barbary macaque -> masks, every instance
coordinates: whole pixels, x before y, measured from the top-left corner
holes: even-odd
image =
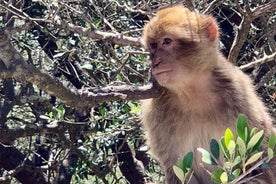
[[[165,172],[166,183],[171,184],[178,184],[180,181],[173,172],[172,166],[177,164],[177,159],[182,158],[188,152],[193,151],[195,155],[195,159],[193,165],[193,177],[191,181],[192,184],[197,183],[206,184],[213,183],[210,176],[202,166],[201,155],[196,149],[200,147],[208,150],[212,138],[218,140],[224,135],[224,131],[228,128],[235,131],[236,119],[240,113],[246,114],[250,127],[256,127],[265,131],[265,141],[271,133],[276,133],[272,120],[262,102],[256,94],[248,76],[224,58],[220,52],[218,47],[219,37],[219,29],[216,21],[211,15],[205,15],[190,11],[182,6],[175,6],[158,11],[156,16],[145,27],[143,33],[143,39],[145,47],[150,53],[151,68],[153,77],[161,87],[161,93],[159,97],[147,100],[142,103],[142,120],[145,130],[147,141],[152,153],[156,156]],[[276,163],[274,159],[271,162],[271,168],[261,171],[261,175],[250,181],[250,183],[276,183]],[[259,173],[254,171],[254,175]]]

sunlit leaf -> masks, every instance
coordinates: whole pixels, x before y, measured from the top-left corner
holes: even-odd
[[[227,183],[228,181],[228,176],[226,172],[224,172],[220,175],[220,179],[222,183]]]
[[[178,167],[179,167],[183,170],[184,170],[183,161],[184,160],[179,158],[178,161]]]
[[[242,157],[239,156],[235,157],[234,162],[234,166],[235,166],[241,162],[241,158]]]
[[[239,169],[235,169],[232,173],[234,175],[235,179],[239,177],[241,170],[242,169],[237,168]]]
[[[253,154],[246,162],[245,165],[246,166],[256,161],[260,158],[261,158],[261,157],[263,153],[263,152],[264,151]]]
[[[258,131],[259,130],[255,127],[253,127],[250,132],[250,134],[249,138],[253,137]]]
[[[239,153],[242,157],[245,156],[246,152],[246,145],[244,141],[244,140],[239,137],[238,137],[236,142],[238,146],[238,151]]]
[[[231,140],[233,141],[234,139],[234,137],[232,132],[228,127],[225,132],[224,139],[226,147],[228,148],[228,145]]]
[[[221,179],[220,178],[221,174],[225,171],[222,169],[218,169],[216,170],[211,173],[211,177],[212,181],[214,181],[216,183],[221,183]]]
[[[275,134],[271,134],[269,138],[269,144],[268,142],[269,149],[270,147],[273,151],[274,150],[276,142],[276,138]]]
[[[182,169],[174,165],[173,166],[173,170],[175,174],[181,182],[182,184],[184,182],[185,178],[184,177],[184,173]]]
[[[250,149],[254,147],[254,146],[259,144],[261,139],[262,139],[262,138],[264,134],[264,130],[262,130],[258,132],[252,137],[251,138],[248,143],[247,145],[247,149]]]
[[[273,150],[269,147],[267,151],[268,151],[268,157],[267,161],[271,160],[273,158],[274,154]]]
[[[57,109],[58,111],[58,119],[60,119],[64,117],[65,113],[65,109],[63,105],[59,105]]]
[[[115,44],[114,47],[114,49],[118,49],[120,46],[117,44]]]
[[[130,111],[131,114],[138,114],[140,111],[140,107],[136,104],[132,102],[128,102],[128,104],[131,110]]]
[[[230,140],[227,147],[228,150],[231,156],[232,155],[235,153],[236,144],[234,140]]]
[[[227,169],[231,169],[234,165],[235,164],[229,161],[225,161],[224,163],[224,167]]]
[[[201,152],[202,156],[202,161],[205,163],[212,165],[216,165],[215,161],[214,163],[209,152],[202,148],[201,148],[196,149],[200,152]]]

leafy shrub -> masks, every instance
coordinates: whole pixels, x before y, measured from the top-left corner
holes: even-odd
[[[254,170],[261,167],[263,169],[268,167],[268,162],[274,157],[276,153],[275,151],[276,137],[274,134],[270,135],[268,144],[267,153],[265,154],[261,146],[264,136],[264,130],[259,130],[254,126],[250,131],[246,117],[242,113],[238,117],[236,127],[236,137],[233,133],[229,128],[226,129],[223,137],[219,141],[212,139],[210,143],[210,152],[202,148],[198,148],[198,150],[202,155],[202,161],[206,164],[216,166],[215,170],[211,172],[211,179],[216,183],[220,184],[231,183],[231,184],[238,183],[243,183],[252,179],[258,175],[252,177],[248,177],[248,174]],[[192,176],[192,170],[193,154],[194,153],[190,152],[185,155],[183,159],[179,159],[178,166],[173,166],[173,170],[182,183],[189,183]],[[220,160],[224,161],[221,163],[218,161]],[[223,155],[223,159],[219,158]]]

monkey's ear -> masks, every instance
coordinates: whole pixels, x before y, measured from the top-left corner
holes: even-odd
[[[218,26],[216,20],[212,17],[208,17],[206,21],[206,32],[210,41],[215,41],[218,37]]]

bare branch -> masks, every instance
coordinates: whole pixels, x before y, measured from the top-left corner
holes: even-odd
[[[232,45],[229,53],[228,60],[233,63],[236,63],[237,58],[240,51],[247,37],[251,25],[250,25],[253,20],[251,15],[251,11],[245,12],[240,6],[238,1],[236,0],[235,0],[235,4],[236,4],[238,8],[238,12],[240,13],[242,17],[242,21],[241,21],[239,26],[237,27],[236,28],[236,35]]]
[[[239,53],[247,37],[248,33],[250,29],[250,25],[252,21],[251,17],[246,15],[245,15],[242,20],[240,24],[237,28],[237,30],[235,38],[231,47],[230,50],[229,54],[228,59],[230,62],[235,63],[237,59]]]
[[[149,84],[150,85],[140,86],[130,86],[126,85],[118,86],[106,86],[108,87],[94,89],[92,92],[89,92],[88,91],[86,101],[87,99],[87,103],[94,104],[96,104],[101,103],[106,101],[123,100],[135,100],[146,99],[156,97],[160,94],[159,91],[159,87],[155,85]]]
[[[259,6],[253,10],[252,15],[253,15],[253,19],[255,19],[264,15],[271,12],[275,12],[276,6],[276,2],[274,1],[272,2],[270,2],[263,5]]]
[[[90,30],[83,27],[74,25],[70,23],[62,22],[58,23],[55,24],[60,27],[68,30],[88,37],[88,38],[105,40],[114,42],[115,43],[119,45],[124,45],[122,46],[130,45],[140,47],[142,46],[140,39],[141,38],[137,38],[126,36],[123,35],[123,34],[112,32],[105,32],[97,30]]]
[[[215,7],[221,5],[219,4],[223,2],[220,0],[213,0],[213,1],[209,3],[207,8],[205,9],[203,13],[206,14],[211,13],[211,12]]]
[[[64,125],[62,124],[55,124],[54,126],[51,124],[50,124],[43,126],[33,124],[29,124],[19,128],[13,129],[4,129],[4,133],[3,131],[1,135],[0,133],[0,142],[12,142],[18,138],[22,137],[33,136],[34,134],[41,133],[49,132],[53,133],[64,132],[65,130]]]
[[[240,69],[244,71],[250,68],[252,68],[268,62],[274,61],[276,58],[276,52],[270,55],[266,55],[262,58],[253,62],[251,62],[247,64],[240,66]]]

